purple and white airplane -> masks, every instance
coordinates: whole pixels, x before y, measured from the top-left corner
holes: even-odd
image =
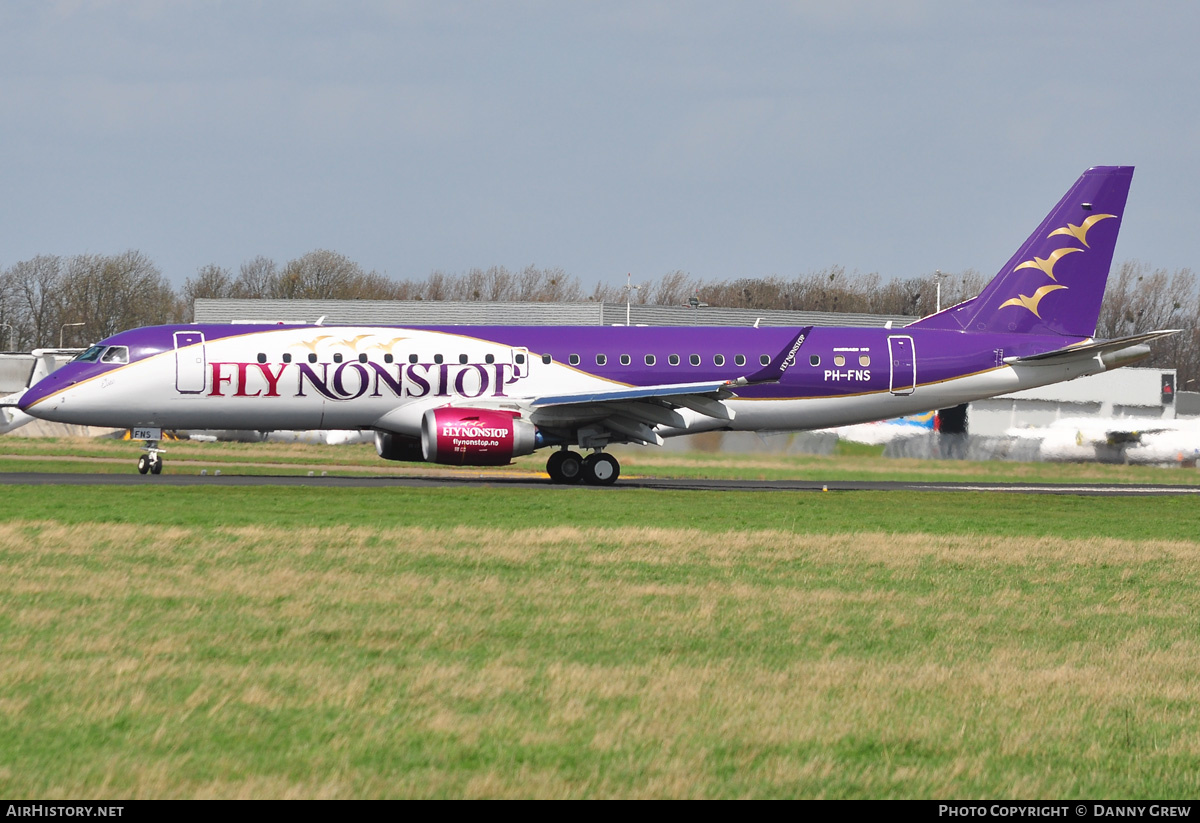
[[[620,473],[619,463],[605,448],[618,443],[662,444],[663,438],[714,430],[785,431],[817,429],[898,417],[1106,371],[1147,357],[1147,342],[1171,330],[1100,342],[1093,337],[1134,168],[1097,166],[1084,173],[980,295],[902,328],[558,327],[486,326],[379,327],[300,325],[188,325],[139,328],[108,337],[23,393],[19,409],[35,417],[67,423],[128,428],[147,445],[138,470],[160,473],[162,429],[373,429],[378,453],[384,459],[499,466],[541,448],[552,449],[546,470],[557,483],[612,484]]]

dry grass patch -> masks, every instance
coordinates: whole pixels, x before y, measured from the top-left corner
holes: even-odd
[[[1200,722],[1193,695],[1200,670],[1200,596],[1190,584],[1200,564],[1200,542],[864,533],[804,534],[775,530],[708,531],[664,528],[174,527],[10,521],[0,529],[0,753],[0,792],[8,796],[277,797],[426,796],[524,797],[953,796],[1194,796],[1200,789],[1194,766]]]

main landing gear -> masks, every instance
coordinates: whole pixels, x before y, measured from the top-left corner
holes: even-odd
[[[137,465],[139,473],[144,475],[148,473],[156,475],[161,474],[163,466],[163,462],[161,455],[164,451],[158,447],[158,441],[146,441],[145,452],[138,458]]]
[[[563,449],[552,454],[547,462],[546,469],[553,483],[568,484],[585,483],[589,485],[612,485],[618,479],[620,472],[619,462],[612,455],[597,451],[585,458],[573,451]]]

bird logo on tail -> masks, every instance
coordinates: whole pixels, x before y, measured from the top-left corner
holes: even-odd
[[[1064,227],[1059,228],[1051,232],[1047,237],[1052,237],[1058,235],[1063,235],[1075,237],[1086,247],[1088,247],[1086,237],[1089,230],[1097,223],[1102,220],[1116,217],[1116,215],[1110,214],[1096,214],[1085,219],[1081,225],[1077,225],[1069,223]]]
[[[1053,270],[1056,263],[1065,255],[1075,252],[1082,252],[1082,249],[1071,247],[1057,249],[1050,254],[1048,258],[1043,258],[1035,257],[1016,266],[1014,271],[1026,268],[1035,268],[1041,270],[1052,280],[1056,280]]]
[[[1031,312],[1040,319],[1041,317],[1038,311],[1038,306],[1041,300],[1048,294],[1053,291],[1061,289],[1066,289],[1068,287],[1058,284],[1049,284],[1039,288],[1030,296],[1019,294],[1017,298],[1010,299],[1001,304],[1000,308],[1008,306],[1016,306],[1025,308]]]

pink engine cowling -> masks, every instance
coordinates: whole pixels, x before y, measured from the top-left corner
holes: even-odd
[[[421,446],[425,461],[456,465],[506,465],[513,457],[532,453],[536,447],[536,427],[514,414],[502,411],[461,408],[442,408],[426,411],[422,419]]]

